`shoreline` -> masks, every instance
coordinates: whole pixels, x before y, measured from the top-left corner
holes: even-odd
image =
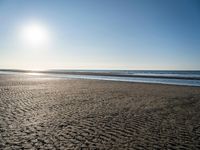
[[[5,72],[22,73],[36,73],[53,74],[58,74],[75,75],[81,75],[102,76],[119,77],[127,77],[144,78],[153,78],[170,79],[177,79],[194,80],[200,80],[200,77],[191,77],[187,76],[189,77],[179,76],[172,76],[156,75],[141,75],[127,74],[123,74],[107,72],[108,73],[98,72],[93,71],[95,72],[93,72],[85,70],[87,71],[80,71],[76,70],[72,71],[55,71],[57,70],[53,71],[48,70],[46,71],[38,71],[24,70],[20,70],[4,69],[0,69],[0,72]],[[194,70],[197,71],[199,70]]]
[[[161,79],[156,77],[154,78],[147,77],[143,78],[136,77],[134,78],[126,77],[122,78],[114,75],[112,76],[107,75],[99,76],[102,73],[98,73],[95,75],[91,75],[94,73],[89,73],[89,75],[86,74],[88,73],[82,72],[84,73],[79,72],[75,73],[73,71],[73,74],[64,72],[65,73],[58,73],[50,72],[52,73],[42,72],[38,72],[32,71],[34,72],[26,71],[14,71],[16,72],[10,71],[0,71],[0,75],[22,75],[27,76],[25,75],[32,76],[47,76],[53,78],[64,78],[69,79],[69,78],[74,79],[78,79],[97,80],[107,81],[122,82],[138,83],[151,84],[155,84],[168,85],[183,86],[196,87],[200,87],[200,80],[186,80],[186,81],[179,79],[171,79],[167,80],[167,79],[163,81],[161,77]],[[195,85],[195,81],[199,83],[197,83]],[[180,82],[183,81],[185,82]]]

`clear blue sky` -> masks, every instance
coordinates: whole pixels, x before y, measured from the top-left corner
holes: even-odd
[[[65,0],[61,1],[57,0],[31,0],[0,0],[0,68],[37,69],[48,69],[52,68],[73,69],[200,69],[200,0],[79,0]],[[34,50],[21,46],[18,41],[18,27],[31,20],[33,20],[46,26],[51,34],[51,46],[45,49]]]

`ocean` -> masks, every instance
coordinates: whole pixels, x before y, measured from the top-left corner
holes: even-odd
[[[41,75],[46,75],[54,77],[63,78],[74,78],[89,79],[104,80],[119,81],[132,82],[147,83],[168,84],[178,85],[195,86],[200,86],[200,71],[196,70],[197,71],[190,71],[184,70],[184,71],[164,70],[166,71],[160,70],[56,70],[36,71],[32,71],[29,73],[31,71],[18,70],[0,70],[0,74],[4,74],[7,73],[11,74],[16,73],[23,73],[31,75],[34,75],[35,72],[39,73]]]

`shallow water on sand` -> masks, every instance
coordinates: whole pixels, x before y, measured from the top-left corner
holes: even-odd
[[[155,78],[148,78],[132,77],[123,77],[107,76],[100,76],[84,75],[60,75],[56,74],[57,77],[75,78],[90,79],[103,80],[120,81],[131,82],[148,83],[166,84],[174,85],[178,85],[195,86],[200,86],[200,80],[194,80],[178,79],[171,79]]]

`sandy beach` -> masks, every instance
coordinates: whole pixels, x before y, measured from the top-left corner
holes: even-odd
[[[17,75],[0,75],[0,149],[72,149],[167,149],[200,149],[200,87],[178,86],[169,85],[149,84],[93,80],[59,78],[43,76]]]

